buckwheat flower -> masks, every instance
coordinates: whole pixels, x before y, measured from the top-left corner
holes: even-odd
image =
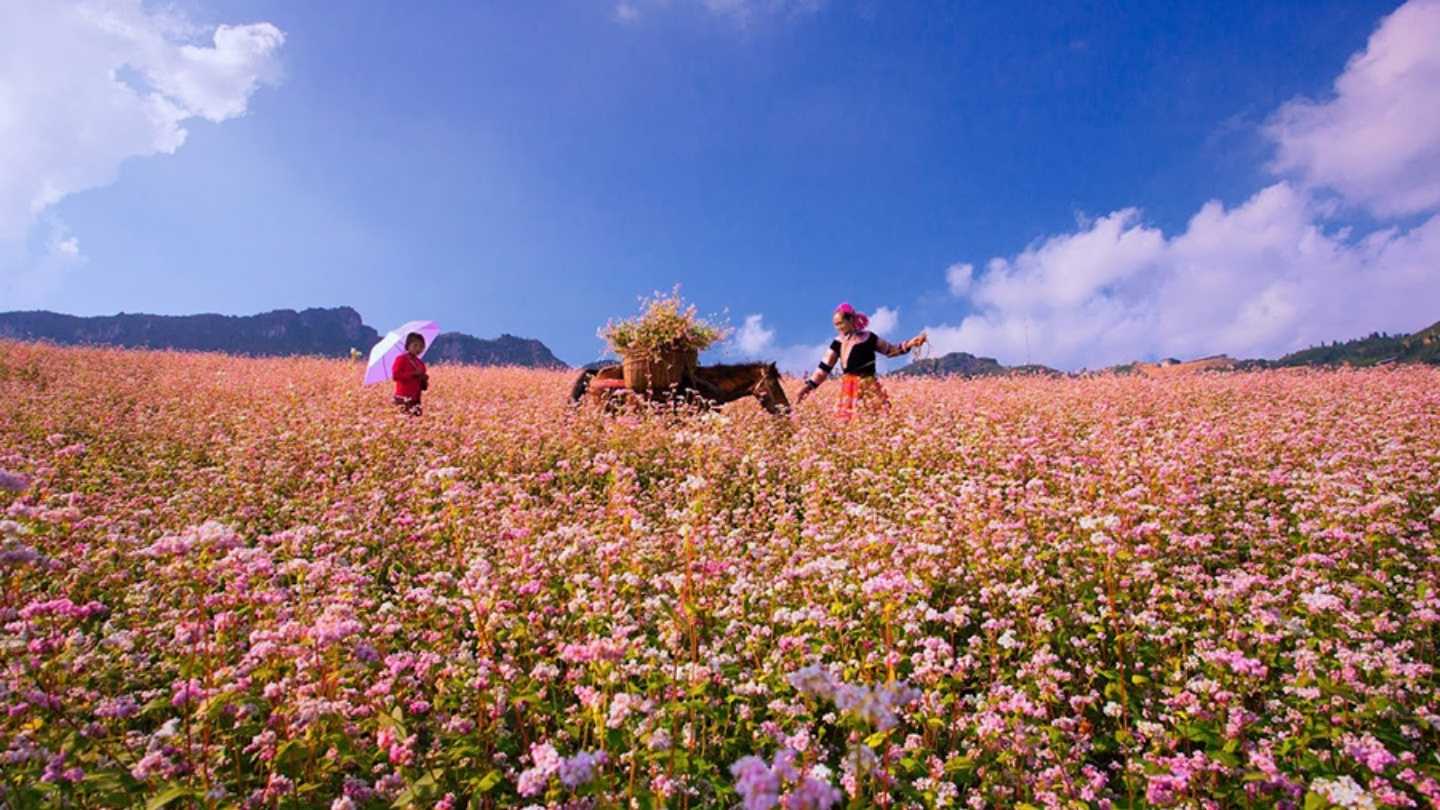
[[[662,773],[658,773],[651,777],[650,785],[652,792],[662,799],[667,798],[674,794],[678,786],[676,782]]]
[[[670,734],[666,729],[661,728],[652,731],[648,739],[647,746],[650,751],[662,751],[669,750],[672,745],[672,740]]]
[[[1323,590],[1317,590],[1300,595],[1300,599],[1312,612],[1339,611],[1344,609],[1344,602],[1339,598]]]
[[[128,694],[115,698],[107,698],[101,701],[94,712],[97,717],[112,719],[120,719],[130,717],[139,713],[140,707],[134,698]]]
[[[535,768],[547,776],[556,773],[562,760],[553,745],[546,743],[536,743],[531,746],[531,755]]]
[[[1368,733],[1362,736],[1347,734],[1342,739],[1344,746],[1345,753],[1370,769],[1374,773],[1379,774],[1399,760],[1378,740]]]
[[[425,483],[432,483],[452,479],[458,476],[461,472],[460,468],[454,467],[442,467],[429,470],[425,473],[424,477]]]
[[[1317,779],[1311,782],[1309,790],[1326,799],[1338,807],[1347,808],[1358,808],[1362,810],[1375,810],[1376,804],[1374,800],[1352,777],[1346,775],[1331,779]]]
[[[558,776],[562,784],[567,788],[572,790],[590,782],[594,775],[595,768],[605,761],[605,754],[599,753],[581,752],[573,756],[562,760],[558,767]]]
[[[783,800],[783,806],[789,810],[828,810],[841,802],[843,797],[841,791],[829,783],[830,771],[822,765],[813,768],[806,774],[801,776]]]
[[[138,781],[147,781],[151,776],[166,772],[170,766],[169,760],[161,750],[151,750],[131,767],[131,775]]]
[[[520,795],[528,797],[536,795],[544,791],[549,779],[548,775],[543,773],[538,768],[530,768],[522,772],[517,779],[517,790]]]
[[[746,810],[768,810],[777,806],[779,802],[780,781],[764,760],[756,756],[748,755],[733,763],[730,770],[736,781],[735,788]]]
[[[0,490],[18,493],[25,490],[30,485],[30,479],[24,475],[6,470],[0,468]]]
[[[65,768],[66,755],[62,752],[56,754],[49,759],[41,778],[41,782],[54,783],[75,783],[81,781],[84,777],[84,771],[78,767]]]
[[[631,712],[633,705],[637,702],[631,694],[621,692],[612,697],[606,725],[613,730],[621,727]]]
[[[11,538],[0,544],[0,566],[11,567],[17,567],[34,563],[43,559],[42,555],[33,548],[17,539]]]
[[[831,700],[834,696],[836,684],[833,678],[825,668],[819,665],[810,665],[790,674],[787,679],[791,686],[801,693],[825,700]]]
[[[355,810],[356,806],[353,800],[347,796],[341,796],[333,801],[330,806],[330,810]]]
[[[181,708],[198,703],[206,697],[206,691],[202,686],[199,680],[193,678],[188,680],[176,681],[173,687],[173,693],[171,701],[171,705],[177,708]]]
[[[392,797],[398,794],[405,785],[405,779],[400,773],[391,773],[384,776],[377,781],[375,785],[375,791],[380,795],[386,797]]]

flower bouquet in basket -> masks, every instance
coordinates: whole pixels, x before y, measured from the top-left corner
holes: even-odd
[[[657,292],[650,297],[641,299],[641,314],[635,317],[607,323],[598,333],[622,360],[625,383],[631,390],[659,390],[679,385],[687,372],[696,368],[699,352],[726,338],[730,331],[727,326],[698,317],[695,306],[684,304],[677,287],[667,294]]]

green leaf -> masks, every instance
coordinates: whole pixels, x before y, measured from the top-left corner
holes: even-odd
[[[197,796],[189,786],[181,784],[174,784],[151,798],[146,805],[146,810],[158,810],[165,807],[182,798],[193,798]]]
[[[1330,806],[1328,800],[1319,794],[1312,791],[1306,793],[1304,804],[1304,810],[1324,810]]]
[[[945,762],[944,769],[947,775],[967,772],[974,769],[975,763],[973,757],[963,756],[953,756]]]
[[[411,806],[422,796],[432,791],[436,784],[435,773],[431,772],[417,780],[406,788],[395,800],[391,806],[397,810]]]
[[[309,751],[306,741],[302,739],[292,739],[283,743],[277,750],[274,761],[277,768],[284,768],[298,764],[305,758]]]
[[[503,775],[501,771],[497,769],[492,769],[481,778],[472,782],[472,789],[478,794],[482,794],[487,793],[495,788],[503,779]]]
[[[865,739],[865,744],[872,749],[877,748],[884,743],[888,736],[889,731],[877,731]]]

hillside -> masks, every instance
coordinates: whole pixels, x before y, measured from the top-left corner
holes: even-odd
[[[1326,365],[1370,366],[1391,363],[1411,363],[1440,364],[1440,321],[1423,330],[1409,335],[1389,335],[1382,333],[1373,333],[1367,337],[1313,347],[1286,355],[1275,361],[1274,365],[1284,367]]]
[[[893,376],[957,376],[966,378],[1019,375],[1062,376],[1061,372],[1041,365],[1032,364],[1015,367],[1005,367],[993,358],[976,356],[965,352],[954,352],[939,357],[917,360],[893,372]]]
[[[376,330],[364,324],[359,313],[348,306],[328,309],[315,308],[298,311],[285,309],[247,316],[208,314],[177,316],[121,313],[113,316],[80,317],[44,311],[0,313],[0,336],[21,340],[44,340],[64,345],[90,345],[217,352],[254,356],[316,355],[334,357],[348,356],[352,347],[364,352],[380,338]]]
[[[558,369],[565,369],[569,366],[561,361],[540,341],[503,334],[497,339],[492,340],[482,339],[458,332],[448,332],[440,334],[425,355],[427,361],[433,363],[457,363],[473,365],[500,365]]]
[[[1376,332],[1367,337],[1316,346],[1288,354],[1276,360],[1258,359],[1236,359],[1222,354],[1184,361],[1172,358],[1154,362],[1137,361],[1110,367],[1092,373],[1137,374],[1154,377],[1182,376],[1199,372],[1238,371],[1285,367],[1372,366],[1391,364],[1421,364],[1440,365],[1440,321],[1414,334],[1389,335]],[[958,376],[966,378],[1031,374],[1063,376],[1062,372],[1040,365],[1006,367],[993,358],[975,356],[964,352],[955,352],[939,357],[916,361],[894,372],[895,376]]]
[[[80,317],[44,311],[0,313],[0,338],[35,341],[42,340],[64,345],[88,345],[217,352],[250,356],[307,356],[348,357],[353,349],[365,354],[380,338],[378,331],[364,323],[358,311],[348,307],[295,310],[284,309],[248,316],[229,316],[214,314],[178,316],[121,313],[113,316]],[[481,365],[509,365],[542,368],[567,368],[541,341],[508,335],[490,341],[454,331],[440,335],[426,356],[432,361]]]

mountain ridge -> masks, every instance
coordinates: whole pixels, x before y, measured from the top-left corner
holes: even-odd
[[[891,373],[896,376],[958,376],[966,378],[998,376],[1074,376],[1095,373],[1134,374],[1162,377],[1209,371],[1239,371],[1272,368],[1366,366],[1414,363],[1440,365],[1440,321],[1412,334],[1390,335],[1376,332],[1366,337],[1315,346],[1289,353],[1277,359],[1236,359],[1223,354],[1206,356],[1185,361],[1170,358],[1157,362],[1136,361],[1093,371],[1082,371],[1069,374],[1038,365],[1007,367],[992,358],[957,352],[913,362]]]
[[[349,357],[352,350],[366,353],[380,338],[380,332],[364,323],[358,311],[348,305],[333,308],[281,309],[241,316],[206,313],[191,315],[159,315],[123,312],[105,316],[78,316],[41,310],[0,312],[0,338],[23,340],[45,340],[63,345],[96,345],[126,348],[209,351],[246,356],[310,356]],[[495,339],[484,339],[457,332],[446,332],[437,337],[427,356],[435,362],[483,365],[511,365],[541,368],[569,368],[539,340],[504,334]]]

